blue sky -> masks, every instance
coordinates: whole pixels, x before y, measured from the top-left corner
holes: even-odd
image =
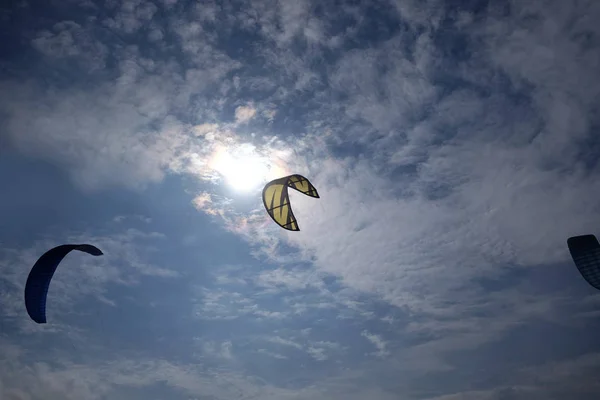
[[[0,120],[0,398],[10,400],[64,399],[291,400],[317,399],[432,400],[596,399],[600,394],[599,294],[580,277],[569,256],[565,240],[572,235],[600,232],[598,133],[600,122],[600,26],[598,1],[458,1],[425,0],[285,1],[79,0],[38,2],[22,0],[0,8]],[[22,291],[30,268],[43,251],[66,242],[92,243],[106,254],[100,258],[74,252],[59,266],[48,295],[48,325],[37,325],[26,316]],[[321,199],[290,193],[301,232],[288,232],[275,225],[264,211],[259,193],[266,180],[290,173],[302,173],[318,188]]]

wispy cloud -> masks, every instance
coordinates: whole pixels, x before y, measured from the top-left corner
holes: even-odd
[[[283,360],[284,360],[289,358],[285,356],[278,353],[276,353],[269,351],[265,349],[258,349],[257,352],[261,354],[264,354],[270,357]]]
[[[251,106],[240,106],[236,108],[235,113],[235,118],[237,123],[245,123],[251,120],[256,114],[256,109]]]
[[[596,322],[598,297],[587,291],[570,263],[565,241],[571,235],[594,232],[600,223],[596,129],[600,89],[597,82],[600,3],[547,1],[456,6],[441,0],[376,0],[334,5],[309,1],[194,2],[137,0],[118,3],[72,2],[39,19],[29,3],[0,13],[1,30],[17,37],[3,50],[15,59],[1,62],[0,101],[2,168],[13,172],[11,178],[27,181],[27,168],[10,160],[39,160],[66,173],[88,195],[128,198],[131,187],[155,197],[164,182],[171,199],[185,199],[150,217],[116,217],[110,226],[82,232],[65,228],[64,239],[94,243],[106,253],[100,258],[70,255],[52,280],[52,323],[42,329],[54,339],[87,344],[79,356],[56,345],[37,354],[39,341],[23,314],[22,291],[29,265],[58,238],[3,246],[0,300],[3,327],[0,397],[13,399],[60,398],[95,399],[133,395],[148,399],[158,381],[185,398],[291,399],[504,398],[598,397],[596,349],[579,339]],[[227,185],[225,160],[247,151],[270,167],[263,180],[294,172],[306,175],[320,192],[320,200],[292,194],[293,208],[303,231],[287,233],[271,222],[261,205],[260,188],[245,196]],[[221,225],[222,247],[207,239],[192,250],[202,252],[196,271],[165,264],[161,254],[173,250],[178,263],[191,255],[170,247],[175,239],[154,231],[155,223],[188,212],[199,219],[198,234],[209,236],[203,222]],[[107,335],[104,339],[71,321],[73,316],[102,311],[82,306],[83,299],[114,309],[114,326],[133,319],[149,334],[134,338]],[[532,331],[569,337],[560,350],[548,348],[542,361],[515,349]],[[123,303],[154,307],[169,302],[168,322],[144,314],[137,321]],[[200,366],[178,347],[190,344],[204,357]],[[481,361],[503,353],[515,354],[511,363]],[[147,349],[154,335],[163,335],[164,348]],[[147,300],[141,283],[158,294]],[[120,287],[139,291],[115,294]],[[120,346],[129,349],[110,359]],[[18,33],[9,21],[21,21]]]
[[[386,349],[387,343],[378,335],[364,331],[360,334],[364,337],[369,341],[375,346],[377,350],[374,354],[378,357],[384,357],[390,354]]]
[[[275,345],[280,350],[274,354],[282,355],[279,353],[288,353],[290,348],[291,349],[304,352],[316,361],[324,361],[333,358],[337,358],[344,353],[345,349],[341,344],[329,341],[317,341],[298,338],[293,339],[291,338],[287,339],[280,336],[274,336],[266,338],[267,341]],[[281,358],[271,354],[270,355],[276,358]]]
[[[292,340],[281,338],[283,337],[276,336],[268,339],[269,342],[274,343],[279,345],[292,347],[298,349],[302,349],[302,345]]]
[[[109,53],[107,46],[93,37],[90,31],[73,21],[63,21],[54,25],[51,30],[45,30],[38,33],[31,43],[33,47],[45,56],[57,59],[67,60],[82,65],[80,66],[93,73],[106,67],[106,59]]]
[[[219,344],[212,341],[207,341],[202,343],[202,347],[203,353],[213,357],[217,357],[230,360],[233,359],[232,346],[232,341],[226,341]]]

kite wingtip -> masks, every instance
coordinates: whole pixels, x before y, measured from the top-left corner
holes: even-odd
[[[47,322],[46,318],[44,317],[34,317],[30,315],[31,320],[38,324],[46,324]]]
[[[583,248],[592,247],[596,247],[600,245],[595,235],[591,234],[583,234],[585,235],[572,236],[567,239],[567,244],[570,249]]]

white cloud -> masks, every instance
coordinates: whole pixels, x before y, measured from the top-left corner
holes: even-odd
[[[68,171],[76,182],[86,189],[96,189],[114,185],[142,188],[148,183],[161,181],[167,172],[182,172],[190,154],[200,153],[201,145],[193,137],[190,126],[172,115],[188,106],[191,96],[203,96],[215,87],[228,84],[225,77],[237,64],[204,41],[188,39],[212,52],[210,57],[203,56],[194,66],[182,69],[166,60],[146,57],[137,46],[111,47],[97,41],[92,27],[83,27],[74,22],[64,21],[55,25],[52,31],[41,32],[31,45],[52,59],[47,59],[48,69],[53,65],[54,60],[66,57],[75,57],[86,65],[72,64],[88,74],[91,68],[100,69],[109,53],[114,58],[117,80],[108,81],[104,75],[97,75],[86,88],[75,85],[65,88],[46,86],[29,78],[21,80],[0,80],[0,110],[6,118],[4,135],[10,145],[26,155],[55,163]],[[127,31],[140,28],[138,22],[152,18],[152,2],[123,2],[121,12],[111,21]],[[205,111],[209,116],[215,104]]]
[[[37,50],[48,57],[57,58],[68,58],[70,62],[80,63],[87,70],[92,73],[104,68],[108,51],[107,46],[93,38],[88,30],[73,21],[64,21],[54,25],[51,31],[41,31],[36,38],[32,40],[32,46]]]
[[[231,341],[226,341],[219,344],[213,341],[206,341],[202,343],[202,347],[203,353],[213,357],[218,357],[223,359],[232,360],[234,357],[232,351],[233,345]]]
[[[256,114],[256,109],[249,105],[247,106],[240,106],[236,108],[235,113],[235,118],[237,123],[246,123],[250,121]]]
[[[292,340],[282,338],[282,337],[277,336],[275,337],[268,338],[269,342],[281,345],[295,348],[299,350],[303,348],[304,347],[300,344]]]
[[[191,202],[255,246],[254,256],[273,267],[247,268],[248,273],[213,269],[216,286],[195,287],[192,313],[207,327],[232,324],[250,316],[260,328],[337,311],[327,325],[357,328],[374,356],[344,365],[351,371],[292,389],[273,386],[246,373],[180,364],[157,357],[155,361],[119,360],[109,363],[20,363],[20,350],[5,346],[12,364],[3,364],[0,397],[22,399],[51,398],[117,398],[118,385],[141,389],[161,381],[187,396],[255,399],[397,399],[399,392],[419,399],[446,392],[443,383],[412,396],[422,379],[433,372],[456,373],[450,354],[479,347],[528,322],[584,326],[597,315],[597,298],[580,295],[567,284],[551,294],[549,287],[534,293],[526,283],[495,291],[482,288],[480,279],[496,281],[521,273],[529,277],[554,262],[571,269],[565,241],[569,235],[592,232],[600,225],[594,142],[600,89],[596,77],[600,59],[592,42],[598,35],[599,3],[548,1],[489,6],[483,14],[450,10],[442,1],[385,1],[340,8],[334,16],[327,4],[255,1],[235,8],[211,1],[202,7],[169,0],[155,3],[138,0],[111,3],[110,17],[100,17],[117,42],[101,43],[91,34],[97,26],[65,21],[34,35],[31,45],[40,53],[49,76],[56,65],[91,72],[85,86],[65,89],[33,81],[0,81],[0,108],[5,128],[1,144],[63,167],[82,188],[97,189],[113,185],[141,188],[160,181],[169,173],[190,174],[202,181],[191,191],[198,194]],[[291,195],[301,232],[284,232],[266,219],[258,196],[252,213],[220,192],[208,163],[217,146],[235,146],[252,140],[260,151],[276,150],[286,168],[307,175],[322,194],[319,200]],[[104,292],[109,284],[133,285],[144,275],[168,278],[180,276],[176,271],[148,262],[153,255],[146,241],[163,241],[160,235],[130,230],[113,237],[87,235],[106,252],[102,259],[69,261],[52,284],[65,298],[53,299],[56,325],[49,328],[86,343],[86,331],[62,325],[75,299],[90,295],[106,304],[119,305]],[[452,394],[437,398],[551,398],[544,384],[561,394],[583,395],[600,390],[588,374],[597,367],[595,356],[526,373],[501,387],[480,387],[455,380]],[[363,354],[345,342],[315,341],[324,320],[319,316],[311,330],[289,336],[276,330],[257,352],[276,359],[273,363],[297,362],[296,356],[309,355],[316,366],[330,366],[340,356]],[[7,316],[22,315],[22,286],[25,272],[14,265],[31,265],[47,241],[26,252],[6,250],[3,256],[9,290],[1,293],[0,301]],[[205,341],[203,351],[224,362],[240,359],[238,341]],[[400,19],[393,33],[377,20],[377,36],[364,35],[378,11]],[[393,333],[423,340],[409,348]],[[232,121],[220,121],[221,116],[239,104]],[[332,294],[326,280],[333,277],[341,290]],[[136,47],[133,36],[153,39]],[[261,301],[277,293],[281,298],[266,305]],[[380,372],[403,376],[385,381]],[[250,120],[256,136],[245,136]],[[104,73],[115,73],[116,81],[107,81]],[[247,46],[257,35],[266,40]],[[228,42],[228,33],[243,34]]]
[[[328,359],[327,355],[325,354],[325,350],[321,348],[309,347],[307,349],[308,354],[316,360],[319,361],[324,361]]]
[[[264,354],[270,357],[283,360],[287,359],[289,358],[285,356],[278,353],[272,352],[265,349],[258,349],[257,352],[261,354]]]
[[[289,290],[294,290],[303,289],[311,287],[317,289],[324,289],[324,283],[319,277],[317,271],[309,271],[298,268],[280,268],[273,270],[262,271],[256,278],[256,283],[260,286],[269,288],[274,287],[283,287]]]
[[[123,2],[114,17],[110,17],[103,20],[102,23],[109,28],[118,31],[129,34],[136,32],[149,23],[158,9],[153,2],[141,0],[130,0]]]
[[[134,187],[143,187],[147,182],[160,181],[169,165],[186,140],[182,126],[169,119],[162,122],[159,130],[148,128],[151,119],[137,112],[145,109],[148,113],[163,114],[155,98],[139,99],[142,103],[134,106],[129,103],[132,99],[123,93],[106,94],[105,90],[99,90],[94,94],[76,91],[69,94],[41,93],[32,85],[25,86],[5,83],[3,89],[17,91],[9,103],[6,98],[0,99],[0,106],[11,116],[6,128],[13,144],[25,154],[54,162],[67,168],[75,181],[85,189],[96,189],[106,185],[118,184]],[[36,113],[30,114],[34,108]]]
[[[378,357],[385,357],[391,354],[386,349],[387,345],[386,341],[383,340],[380,335],[374,334],[367,331],[363,331],[360,335],[364,337],[375,346],[377,350],[374,354]]]
[[[300,351],[304,352],[317,361],[324,361],[328,360],[333,356],[338,356],[345,350],[339,343],[327,341],[318,341],[308,340],[305,338],[302,343],[294,337],[287,339],[280,336],[266,337],[267,341],[278,346],[280,351],[276,352],[269,351],[265,353],[277,358],[274,354],[281,355],[281,353],[286,353],[285,349],[291,348]],[[282,357],[288,358],[286,355]],[[289,355],[292,357],[293,353]]]

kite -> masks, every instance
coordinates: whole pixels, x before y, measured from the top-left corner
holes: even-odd
[[[52,278],[57,267],[64,257],[73,250],[77,250],[95,256],[99,256],[103,255],[102,251],[92,245],[86,244],[66,244],[55,247],[49,250],[38,259],[32,268],[28,276],[24,293],[26,309],[31,319],[39,324],[46,323],[46,300],[49,286]]]
[[[292,188],[310,197],[319,198],[316,188],[312,185],[308,179],[300,175],[295,174],[276,179],[266,184],[262,193],[263,202],[267,212],[275,222],[283,228],[292,231],[300,231],[291,207],[288,192],[288,188]]]
[[[600,290],[600,245],[597,239],[594,235],[588,234],[590,235],[585,235],[570,237],[567,241],[568,247],[574,262],[577,268],[583,277],[590,285],[599,290]]]

